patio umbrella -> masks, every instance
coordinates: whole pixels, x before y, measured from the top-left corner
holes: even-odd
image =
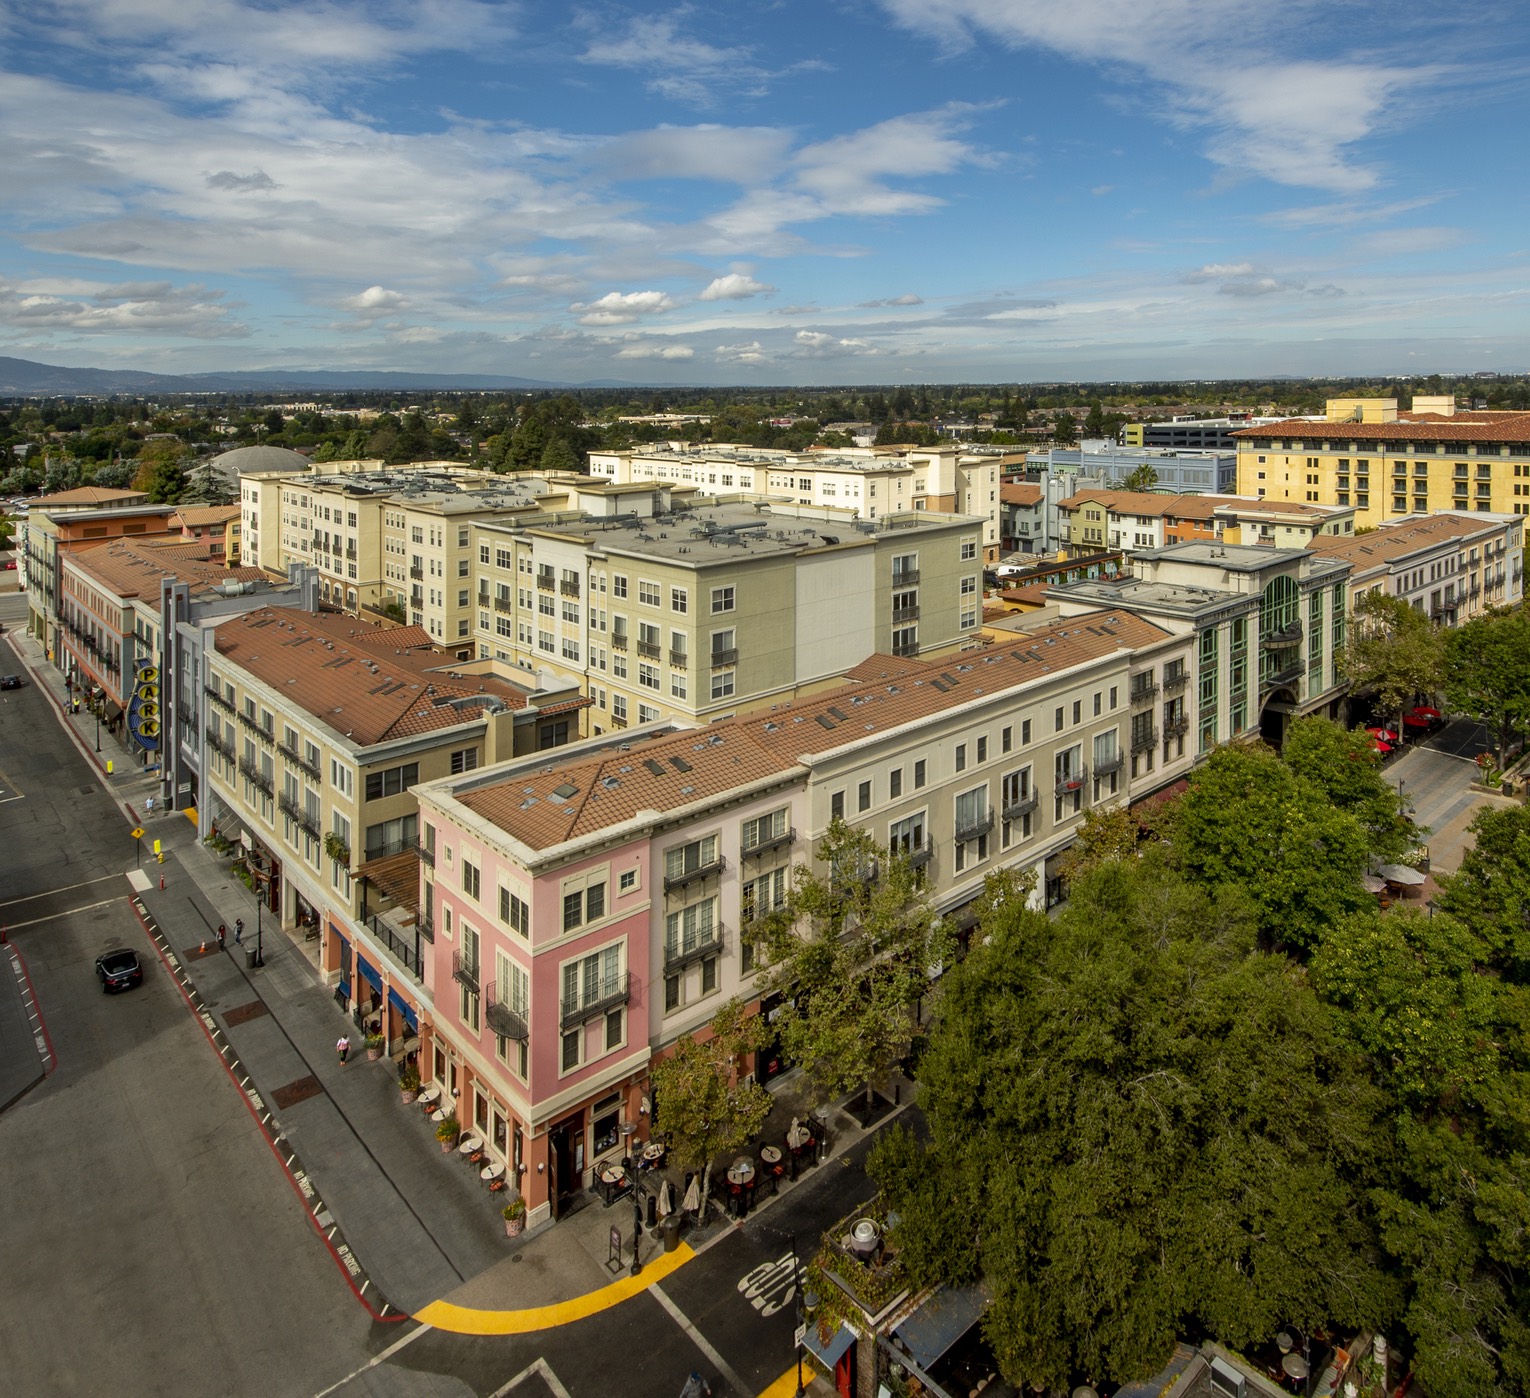
[[[1396,734],[1390,730],[1384,727],[1370,727],[1365,730],[1378,740],[1389,743],[1395,742],[1397,738]]]
[[[691,1182],[686,1191],[683,1201],[683,1211],[693,1214],[699,1213],[701,1202],[700,1175],[693,1175]]]
[[[1417,870],[1404,866],[1392,864],[1383,864],[1377,871],[1387,882],[1401,885],[1420,886],[1425,883],[1425,876]]]
[[[1374,740],[1374,747],[1375,751],[1383,755],[1392,751],[1392,745],[1388,742],[1381,740],[1379,737]]]
[[[1386,886],[1385,880],[1375,875],[1367,874],[1362,876],[1362,886],[1366,892],[1374,894],[1382,892]]]
[[[671,1182],[666,1177],[661,1184],[657,1201],[657,1215],[661,1219],[674,1212],[673,1192]]]

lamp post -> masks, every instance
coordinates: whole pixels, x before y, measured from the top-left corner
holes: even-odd
[[[100,709],[98,704],[94,709],[95,725],[95,750],[98,755],[101,751],[100,742]]]
[[[623,1158],[623,1168],[631,1185],[634,1211],[633,1218],[632,1259],[628,1274],[635,1279],[642,1272],[639,1254],[639,1242],[642,1230],[642,1206],[646,1191],[639,1178],[635,1158],[630,1152],[632,1133],[636,1129],[634,1124],[629,1124],[631,1131],[625,1125],[623,1131],[628,1138],[628,1153]]]
[[[806,1315],[806,1300],[803,1289],[803,1281],[800,1257],[797,1250],[797,1242],[795,1233],[791,1236],[796,1300],[795,1312],[796,1322],[794,1337],[794,1344],[796,1368],[796,1383],[795,1398],[804,1398],[802,1359],[803,1340],[805,1335]]]

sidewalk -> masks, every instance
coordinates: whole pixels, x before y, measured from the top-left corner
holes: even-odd
[[[128,818],[145,827],[137,898],[203,1003],[208,1032],[228,1045],[250,1101],[285,1157],[323,1232],[336,1223],[344,1237],[330,1245],[356,1285],[361,1271],[382,1295],[366,1299],[412,1313],[440,1299],[481,1311],[510,1312],[581,1303],[582,1310],[617,1304],[629,1290],[633,1213],[630,1194],[607,1207],[596,1193],[585,1192],[573,1212],[514,1239],[506,1238],[500,1211],[503,1196],[490,1195],[455,1151],[443,1153],[423,1112],[402,1103],[392,1060],[368,1061],[350,1016],[337,1007],[305,941],[289,937],[265,915],[262,968],[249,967],[245,952],[256,933],[255,897],[205,845],[192,821],[172,813],[147,814],[146,798],[158,792],[158,775],[146,772],[104,731],[96,757],[94,717],[68,713],[64,683],[35,640],[19,632],[5,634]],[[790,1074],[771,1086],[775,1104],[759,1139],[780,1144],[793,1117],[808,1119],[800,1075]],[[868,1135],[847,1112],[830,1108],[818,1114],[828,1125],[828,1158],[840,1158]],[[671,1268],[736,1226],[714,1195],[706,1226],[685,1231],[685,1258],[670,1257]],[[786,1177],[776,1198],[760,1190],[755,1210],[788,1208],[795,1185]],[[647,1274],[663,1242],[646,1228],[646,1212],[640,1254]],[[608,1268],[610,1229],[622,1232],[622,1266]],[[338,1063],[334,1042],[345,1031],[355,1047],[345,1065]],[[899,1105],[912,1101],[912,1087],[894,1075]],[[670,1171],[677,1204],[684,1193],[684,1176]],[[157,837],[166,851],[163,865],[155,864],[151,844]],[[215,945],[218,924],[229,928],[224,951]],[[235,946],[233,928],[243,919],[245,947]],[[802,1167],[799,1184],[826,1166]],[[718,1161],[712,1174],[719,1179],[728,1162]]]

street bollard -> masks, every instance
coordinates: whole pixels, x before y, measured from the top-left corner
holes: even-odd
[[[166,887],[164,872],[161,872],[159,883],[159,887],[160,891],[164,891]]]

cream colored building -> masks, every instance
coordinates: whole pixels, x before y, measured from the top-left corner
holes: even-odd
[[[1278,501],[1354,507],[1356,528],[1373,527],[1396,517],[1447,510],[1530,515],[1530,412],[1461,410],[1447,397],[1413,399],[1411,410],[1400,412],[1395,399],[1334,399],[1322,419],[1294,419],[1247,428],[1238,431],[1238,493]]]
[[[832,678],[877,651],[913,656],[976,639],[981,619],[981,520],[927,511],[886,514],[873,521],[839,510],[739,498],[685,499],[693,492],[649,484],[589,485],[571,493],[579,512],[518,525],[478,524],[477,640],[480,653],[529,668],[548,664],[582,676],[594,704],[590,720],[597,731],[673,718],[707,721],[776,700]]]
[[[704,495],[743,493],[782,499],[799,504],[850,510],[867,520],[912,509],[974,516],[984,520],[981,543],[985,563],[996,561],[1000,548],[1000,475],[1003,464],[1011,458],[999,449],[944,447],[840,448],[800,453],[724,444],[693,446],[677,443],[619,451],[596,451],[589,454],[590,474],[620,484],[648,481],[690,486]]]

